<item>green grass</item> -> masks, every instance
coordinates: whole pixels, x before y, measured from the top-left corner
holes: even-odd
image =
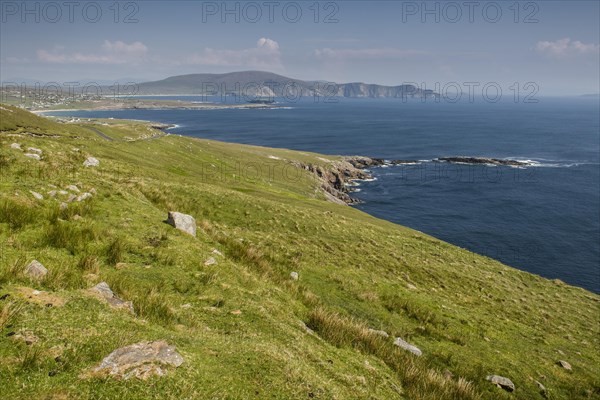
[[[551,399],[600,399],[600,297],[582,289],[514,269],[423,234],[326,201],[314,177],[290,164],[290,160],[323,165],[338,157],[201,140],[169,135],[153,140],[140,140],[161,133],[140,122],[109,120],[66,125],[4,104],[0,110],[0,349],[0,384],[4,398],[67,398],[346,399],[542,399],[535,381],[543,382]],[[116,348],[144,340],[164,339],[178,348],[186,362],[166,376],[146,382],[80,377]],[[85,290],[104,280],[120,298],[133,302],[135,315],[108,307]],[[198,231],[196,239],[164,224],[169,209],[191,214],[197,219]],[[96,189],[92,199],[60,209],[66,195],[47,193],[65,189],[74,184],[83,192]],[[49,275],[41,282],[29,280],[22,271],[33,258],[48,267]],[[511,395],[484,380],[489,373],[509,377],[518,388]],[[29,159],[9,145],[14,142],[44,150],[42,161]],[[418,358],[392,345],[394,335],[417,345],[424,353]],[[59,305],[51,307],[22,295],[24,287],[40,290]],[[16,339],[17,332],[31,331],[39,340],[30,346]],[[98,168],[84,168],[81,163],[90,155],[101,160]],[[393,337],[386,339],[371,334],[367,328],[383,329]],[[566,371],[555,364],[561,358],[573,364],[573,371]],[[107,141],[86,127],[93,125],[115,140]],[[216,265],[204,266],[209,256],[217,259]],[[44,200],[36,200],[29,191],[44,194]],[[290,280],[291,271],[299,272],[299,281]],[[444,377],[446,369],[455,377]]]

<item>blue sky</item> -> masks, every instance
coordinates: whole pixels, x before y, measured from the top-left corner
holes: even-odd
[[[506,91],[515,82],[521,86],[534,81],[542,95],[599,93],[600,1],[495,1],[454,2],[358,1],[317,2],[311,1],[236,2],[162,1],[119,2],[119,15],[115,15],[114,1],[80,2],[70,10],[63,2],[12,2],[3,0],[0,33],[0,79],[27,78],[61,82],[88,79],[106,80],[128,78],[139,80],[153,80],[179,74],[247,70],[266,70],[301,79],[316,79],[340,82],[367,82],[393,85],[408,82],[425,83],[428,88],[453,82],[477,82],[480,86],[494,81]],[[129,13],[133,13],[128,24],[124,21]]]

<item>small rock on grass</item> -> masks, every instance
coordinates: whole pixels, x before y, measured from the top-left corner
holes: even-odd
[[[44,199],[43,195],[39,193],[34,191],[30,191],[31,194],[38,200],[42,200]]]
[[[196,222],[194,218],[190,215],[185,214],[178,212],[170,211],[166,222],[177,229],[196,237]]]
[[[546,387],[540,382],[538,381],[534,381],[537,385],[540,392],[544,397],[546,397],[547,391]]]
[[[204,266],[210,266],[216,264],[217,262],[214,257],[210,257],[204,262]]]
[[[21,145],[18,143],[13,143],[9,146],[13,149],[22,150]]]
[[[179,354],[174,346],[169,345],[166,341],[161,340],[150,342],[142,342],[123,347],[115,350],[103,359],[101,363],[91,371],[91,374],[97,376],[108,376],[118,379],[126,379],[135,378],[143,380],[153,376],[165,376],[169,367],[178,367],[184,363],[183,357]]]
[[[297,281],[299,278],[299,273],[294,271],[290,273],[290,278],[295,281]]]
[[[514,391],[515,390],[515,386],[513,382],[509,379],[505,377],[497,375],[490,375],[486,377],[486,381],[487,380],[501,388],[510,392]]]
[[[84,161],[83,166],[88,167],[95,167],[99,166],[100,162],[99,160],[94,157],[89,157]]]
[[[80,202],[87,199],[92,197],[92,194],[88,192],[86,192],[82,194],[78,196],[77,196],[75,200],[78,202]]]
[[[560,360],[557,362],[563,369],[571,371],[572,369],[572,368],[571,364],[566,361],[562,360]]]
[[[31,345],[36,343],[40,340],[39,339],[33,332],[29,331],[23,331],[19,333],[18,333],[12,337],[16,340],[20,340],[24,341],[26,345]]]
[[[393,344],[404,349],[418,356],[422,356],[422,351],[417,347],[405,341],[401,338],[397,336]]]
[[[34,260],[30,263],[29,263],[25,269],[25,274],[34,279],[38,280],[42,279],[48,274],[48,270],[38,261]]]
[[[98,295],[106,301],[111,307],[119,309],[125,309],[133,314],[134,310],[133,305],[131,301],[125,301],[118,297],[114,293],[106,282],[101,282],[89,290],[92,291],[91,292]]]
[[[24,156],[35,159],[36,160],[41,160],[41,156],[39,154],[31,153],[25,153]]]
[[[42,154],[42,150],[37,148],[32,147],[28,147],[27,150],[28,152],[37,154],[41,155]]]

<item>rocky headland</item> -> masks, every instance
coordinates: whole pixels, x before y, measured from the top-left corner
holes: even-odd
[[[357,181],[374,179],[368,168],[403,165],[412,165],[422,163],[418,160],[388,160],[363,156],[347,156],[340,160],[331,161],[326,166],[293,162],[297,167],[313,172],[321,182],[321,188],[329,200],[341,204],[356,204],[361,202],[350,195]],[[456,156],[454,157],[442,157],[434,159],[433,162],[440,162],[456,164],[483,165],[522,167],[531,165],[530,162],[507,159],[503,159],[479,157]]]

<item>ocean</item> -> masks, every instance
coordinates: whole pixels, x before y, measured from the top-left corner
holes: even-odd
[[[281,102],[273,109],[72,111],[46,113],[50,115],[89,118],[116,118],[148,120],[176,124],[169,132],[184,135],[232,142],[317,152],[327,154],[360,155],[389,159],[418,160],[416,164],[372,169],[375,180],[361,183],[353,195],[362,201],[356,208],[380,218],[413,228],[472,251],[497,259],[511,266],[549,278],[556,278],[600,294],[600,110],[598,98],[540,98],[538,103],[463,101],[459,102],[388,99],[356,99],[340,98],[336,104],[308,99],[297,102]],[[471,156],[528,160],[534,165],[525,168],[437,163],[431,160],[446,156]],[[172,96],[159,98],[207,101],[202,97]]]

